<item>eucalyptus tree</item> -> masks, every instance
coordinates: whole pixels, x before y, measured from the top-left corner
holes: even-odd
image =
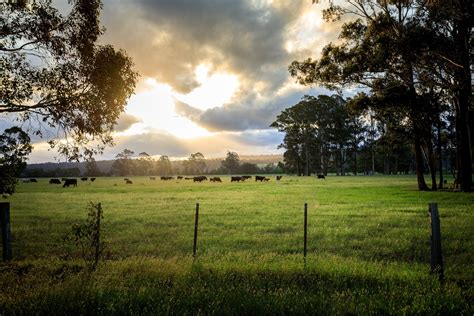
[[[240,159],[238,153],[236,152],[231,151],[227,151],[226,157],[221,163],[222,167],[223,167],[227,170],[228,174],[235,173],[239,170],[240,163]]]
[[[70,0],[71,10],[64,16],[52,4],[50,0],[42,1],[1,1],[0,6],[0,115],[8,114],[13,119],[29,122],[30,133],[44,137],[52,147],[57,147],[60,154],[71,160],[90,157],[101,152],[105,146],[113,144],[112,133],[117,120],[134,90],[137,74],[133,69],[133,63],[124,51],[115,49],[109,45],[96,44],[104,31],[99,19],[102,5],[100,0]]]

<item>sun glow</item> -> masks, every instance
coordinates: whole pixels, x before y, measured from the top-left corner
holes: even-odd
[[[188,94],[177,94],[175,95],[177,99],[201,110],[206,110],[212,108],[221,106],[230,101],[233,96],[239,87],[239,81],[236,76],[226,73],[217,73],[209,74],[210,68],[209,66],[202,64],[195,68],[196,79],[200,85]]]

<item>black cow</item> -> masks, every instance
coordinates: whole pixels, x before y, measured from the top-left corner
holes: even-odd
[[[207,178],[206,176],[197,176],[193,178],[193,182],[201,182],[208,179]]]
[[[277,181],[280,181],[282,177],[281,175],[277,175],[276,178]]]
[[[178,181],[179,180],[183,179],[183,176],[177,176]]]
[[[37,183],[38,182],[37,179],[31,178],[33,179],[29,179],[30,183],[31,182]]]
[[[221,178],[219,177],[213,177],[209,179],[211,180],[209,181],[214,182],[222,182]]]
[[[66,179],[63,185],[63,189],[64,187],[68,187],[72,185],[73,186],[77,187],[77,179]]]
[[[172,180],[174,178],[171,176],[161,176],[160,179],[162,180],[166,180],[164,181],[168,180]]]
[[[126,182],[126,184],[133,184],[133,182],[131,180],[127,179]]]
[[[94,177],[89,179],[91,180],[89,181],[93,182],[97,179]]]
[[[193,178],[191,177],[186,177],[183,179],[188,180],[193,180]]]
[[[81,181],[86,181],[89,179],[87,177],[83,177],[82,176]]]
[[[267,182],[271,179],[265,177],[263,180],[263,181]]]
[[[243,181],[243,180],[241,176],[232,176],[231,178],[231,182],[238,182]]]
[[[61,184],[61,181],[58,179],[50,179],[49,184]]]
[[[255,182],[259,181],[261,182],[266,178],[263,176],[255,176]]]
[[[319,179],[325,179],[325,175],[323,174],[318,174],[317,177]]]

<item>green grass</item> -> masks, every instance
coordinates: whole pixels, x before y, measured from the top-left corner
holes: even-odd
[[[47,184],[47,179],[40,179],[39,183],[20,184],[17,193],[10,198],[14,259],[12,263],[0,264],[0,313],[99,314],[243,314],[321,313],[340,314],[362,313],[413,314],[473,314],[474,288],[474,194],[443,192],[418,192],[413,176],[331,177],[325,180],[284,176],[282,181],[233,183],[225,176],[222,183],[195,183],[183,180],[164,181],[135,177],[133,185],[126,185],[122,178],[99,178],[93,183],[80,182],[78,188],[65,188]],[[85,220],[85,208],[88,201],[101,202],[104,210],[104,236],[107,243],[107,258],[93,274],[87,273],[72,244],[63,242],[62,237],[70,231],[73,223]],[[440,214],[446,281],[442,286],[429,273],[429,247],[430,225],[427,208],[429,202],[438,202]],[[195,205],[200,202],[198,257],[193,261],[192,254]],[[303,206],[306,201],[309,210],[308,257],[303,261]]]

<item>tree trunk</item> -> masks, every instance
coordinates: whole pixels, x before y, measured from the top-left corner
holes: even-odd
[[[439,179],[439,189],[442,189],[444,180],[443,175],[443,167],[442,146],[441,125],[441,120],[438,114],[437,121],[437,153],[438,159]]]
[[[353,150],[354,148],[354,167],[353,172],[356,177],[357,175],[357,145],[354,145]]]
[[[424,177],[423,170],[424,168],[421,145],[421,142],[418,130],[415,126],[414,137],[414,141],[415,161],[416,175],[417,177],[418,189],[422,191],[425,191],[430,190],[429,189],[426,184]]]
[[[432,190],[435,191],[437,190],[436,171],[436,167],[432,144],[430,139],[430,141],[427,142],[428,156],[428,161],[430,172],[432,183]]]
[[[470,46],[469,42],[470,28],[471,23],[470,18],[466,17],[461,20],[454,23],[453,32],[454,41],[455,41],[458,59],[458,64],[461,65],[455,75],[459,88],[457,92],[456,117],[456,130],[458,169],[458,174],[457,179],[460,185],[460,190],[466,192],[470,192],[472,184],[472,160],[470,147],[471,143],[469,137],[469,108],[471,100],[471,82],[470,59]],[[464,17],[468,13],[470,12],[465,12]],[[468,8],[470,6],[468,0]]]

